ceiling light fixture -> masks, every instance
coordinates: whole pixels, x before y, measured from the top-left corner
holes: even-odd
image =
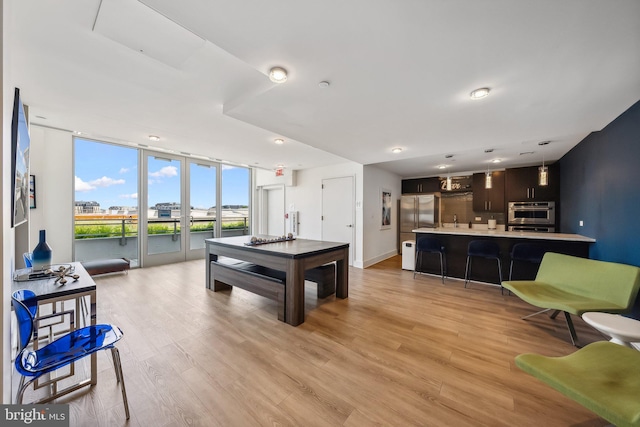
[[[439,164],[438,169],[446,169],[447,167],[447,165],[440,165]]]
[[[447,176],[446,181],[446,189],[447,191],[451,191],[452,189],[452,180],[451,176]]]
[[[490,93],[491,89],[487,87],[483,87],[475,90],[470,93],[470,97],[473,99],[480,99],[486,97]]]
[[[272,82],[277,83],[284,83],[287,79],[287,72],[284,68],[280,67],[274,67],[270,69],[269,73],[269,77]]]
[[[148,138],[149,140],[154,141],[159,141],[161,137],[153,135],[149,135]]]
[[[398,147],[396,147],[391,150],[393,154],[394,153],[397,154],[397,153],[401,153],[403,151],[402,148]]]
[[[285,141],[283,140],[285,139],[280,138],[276,138],[275,140],[274,138],[274,143],[278,145],[283,145]]]
[[[318,82],[320,83],[318,84],[320,88],[326,88],[330,86],[330,82],[326,81],[320,81],[322,82]]]
[[[497,163],[501,163],[501,159],[497,158],[499,159],[496,159],[492,160],[492,163],[496,164]]]

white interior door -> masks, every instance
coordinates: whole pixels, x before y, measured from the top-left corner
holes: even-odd
[[[354,177],[341,177],[337,178],[326,179],[322,181],[322,240],[327,241],[349,243],[349,266],[353,263],[355,225],[354,192]]]
[[[276,236],[281,236],[285,234],[285,208],[284,187],[279,187],[266,189],[264,200],[266,204],[266,210],[267,214],[266,223],[267,227],[266,234]]]

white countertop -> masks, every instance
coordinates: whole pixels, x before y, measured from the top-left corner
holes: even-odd
[[[411,231],[415,233],[425,233],[440,234],[480,236],[489,237],[519,238],[547,240],[557,240],[583,242],[594,243],[595,239],[576,234],[553,233],[533,232],[522,232],[499,230],[494,230],[470,228],[462,226],[457,228],[442,227],[434,228],[419,228]]]

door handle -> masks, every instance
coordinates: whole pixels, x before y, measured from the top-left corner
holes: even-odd
[[[348,224],[347,226],[346,224],[346,227],[351,228],[354,226],[352,224]]]

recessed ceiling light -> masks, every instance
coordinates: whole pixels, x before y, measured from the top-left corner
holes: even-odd
[[[274,143],[278,145],[281,145],[285,143],[284,139],[280,138],[276,138],[278,139],[274,139]]]
[[[473,99],[480,99],[486,97],[490,92],[490,88],[486,87],[482,88],[480,88],[475,90],[470,93],[470,97]]]
[[[77,135],[81,135],[84,133],[80,131],[75,131],[73,132]]]
[[[445,169],[449,166],[445,165],[440,165],[439,164],[438,169]]]
[[[284,165],[282,164],[279,164],[278,163],[277,168],[281,169],[284,168]]]
[[[272,82],[278,83],[282,83],[286,81],[287,79],[287,72],[284,68],[280,67],[272,67],[269,73],[269,77]]]
[[[396,147],[391,150],[393,152],[391,153],[396,153],[396,154],[401,152],[403,151],[402,148],[398,147]]]
[[[500,163],[501,161],[501,159],[496,159],[492,160],[492,163]]]
[[[149,135],[148,138],[149,140],[154,141],[159,141],[160,139],[160,137],[155,135]]]
[[[320,83],[318,84],[320,88],[326,88],[330,86],[330,82],[326,81],[320,81],[322,82],[318,82]]]

